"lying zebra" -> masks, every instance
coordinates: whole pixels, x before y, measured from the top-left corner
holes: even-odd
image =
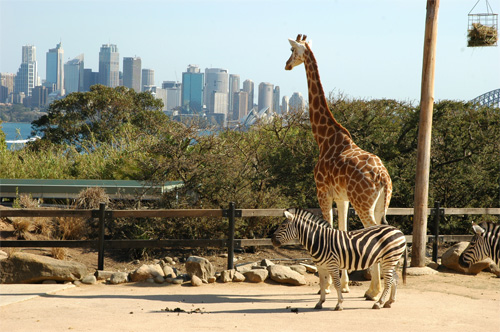
[[[492,259],[496,265],[500,268],[500,225],[497,225],[490,222],[484,222],[478,225],[473,223],[473,229],[475,234],[471,240],[469,245],[462,253],[459,258],[459,264],[463,267],[468,268],[472,265],[488,257]]]
[[[334,285],[338,295],[338,302],[335,310],[342,310],[343,299],[339,274],[340,269],[353,270],[361,270],[369,268],[376,263],[380,262],[384,280],[384,289],[378,301],[373,305],[373,309],[390,308],[396,297],[397,278],[396,269],[400,259],[406,248],[406,240],[404,234],[394,227],[387,225],[379,225],[359,230],[348,232],[338,230],[331,227],[328,222],[321,219],[309,212],[298,209],[289,209],[283,213],[287,219],[281,224],[272,237],[273,245],[277,247],[287,243],[291,239],[298,238],[302,244],[311,254],[315,263],[318,267],[320,282],[320,299],[314,309],[321,309],[326,297],[326,288],[331,275],[334,281]],[[403,268],[403,282],[405,282],[406,262]],[[384,304],[384,300],[388,293],[391,288],[389,300]]]

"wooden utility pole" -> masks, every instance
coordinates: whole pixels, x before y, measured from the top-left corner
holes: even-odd
[[[421,89],[420,114],[418,138],[417,164],[414,205],[413,237],[411,266],[416,267],[420,267],[425,265],[425,253],[427,237],[428,186],[429,182],[430,157],[431,143],[432,121],[434,98],[434,81],[438,14],[439,0],[427,0],[427,8],[424,45]]]

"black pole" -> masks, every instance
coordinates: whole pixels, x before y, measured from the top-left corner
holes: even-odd
[[[104,244],[105,222],[105,214],[106,204],[104,203],[100,203],[99,214],[98,213],[99,223],[99,232],[98,237],[99,235],[98,244],[98,270],[104,270]]]
[[[434,228],[433,232],[434,236],[433,251],[433,261],[437,263],[438,255],[438,246],[439,234],[439,230],[440,214],[441,216],[440,209],[440,202],[436,201],[434,205]]]
[[[229,270],[234,268],[234,247],[235,225],[235,203],[230,201],[229,205],[229,209],[228,213],[229,223],[228,245],[228,270]]]

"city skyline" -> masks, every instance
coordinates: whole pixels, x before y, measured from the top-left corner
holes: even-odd
[[[241,81],[251,79],[257,86],[261,81],[280,86],[280,95],[291,97],[295,91],[307,97],[307,85],[304,69],[285,72],[284,65],[290,53],[287,39],[302,33],[308,35],[317,59],[325,92],[341,93],[353,98],[385,98],[419,102],[425,16],[425,1],[411,0],[407,1],[385,0],[377,1],[310,1],[306,5],[299,1],[227,1],[108,1],[25,1],[0,0],[0,73],[16,73],[20,63],[20,50],[23,45],[33,44],[38,48],[38,74],[42,79],[46,69],[41,57],[61,41],[64,49],[64,63],[81,54],[85,54],[85,67],[98,71],[98,51],[103,44],[113,44],[119,47],[121,68],[124,57],[141,57],[143,67],[155,70],[155,86],[161,86],[162,81],[181,81],[181,75],[189,64],[197,64],[202,68],[226,68],[230,74],[239,74]],[[436,100],[446,99],[469,100],[481,94],[500,87],[500,51],[498,47],[466,48],[467,14],[475,4],[465,0],[448,1],[442,0],[439,12],[435,94]],[[500,3],[490,3],[498,11]],[[16,24],[22,18],[23,25]]]

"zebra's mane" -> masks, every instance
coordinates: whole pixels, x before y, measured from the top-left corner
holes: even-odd
[[[306,210],[304,210],[296,208],[297,209],[289,209],[289,212],[293,213],[296,217],[308,222],[316,224],[319,226],[326,227],[331,227],[330,223],[327,221]]]

